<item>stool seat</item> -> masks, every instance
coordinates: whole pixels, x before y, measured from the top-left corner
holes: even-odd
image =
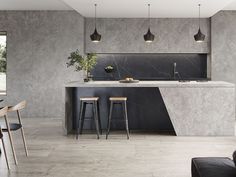
[[[81,97],[80,100],[83,101],[98,101],[99,99],[99,97]]]
[[[110,97],[109,100],[112,101],[127,101],[127,97]]]

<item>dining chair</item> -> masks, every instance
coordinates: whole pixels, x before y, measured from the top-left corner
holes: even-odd
[[[22,123],[20,112],[20,110],[24,109],[26,106],[26,101],[23,101],[14,106],[9,106],[8,108],[8,112],[15,112],[17,113],[18,123],[9,123],[10,127],[10,131],[15,131],[20,129],[21,131],[21,133],[23,141],[25,152],[26,156],[28,156],[28,151],[25,137],[24,130]],[[3,132],[8,130],[6,129],[8,128],[4,129],[3,128]]]
[[[5,120],[6,127],[2,127],[2,132],[8,132],[10,143],[14,159],[16,166],[18,163],[16,155],[15,150],[13,143],[12,134],[11,136],[11,131],[14,127],[12,126],[15,126],[11,124],[11,126],[9,123],[7,114],[3,116]],[[8,106],[8,110],[9,112],[9,108]]]
[[[2,145],[5,157],[8,170],[10,170],[10,165],[9,167],[8,159],[7,155],[4,141],[3,136],[3,132],[0,124],[0,138],[2,142]],[[0,117],[5,117],[6,116],[8,111],[8,107],[7,106],[1,109],[0,110]]]

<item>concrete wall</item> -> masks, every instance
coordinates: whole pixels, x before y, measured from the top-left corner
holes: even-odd
[[[212,74],[212,80],[218,80],[227,81],[236,84],[236,29],[236,11],[220,11],[220,12],[213,16],[211,20],[211,24],[212,28],[211,30],[212,36],[211,53],[212,57],[212,71],[211,76]]]
[[[5,101],[0,105],[10,104],[14,104],[24,99],[28,101],[28,108],[21,114],[26,117],[60,117],[64,116],[64,83],[73,80],[80,80],[82,77],[81,73],[74,72],[73,69],[66,67],[66,63],[69,53],[77,48],[84,52],[84,18],[76,12],[72,11],[0,11],[0,31],[7,31],[7,96],[1,96]]]
[[[236,84],[236,29],[236,11],[221,11],[212,17],[211,23],[212,27],[212,49],[211,47],[212,55],[212,79],[215,80],[219,80],[228,81]]]
[[[110,18],[98,19],[97,23],[97,27],[98,31],[102,36],[102,41],[98,44],[92,43],[89,36],[93,33],[94,27],[94,19],[90,18],[86,18],[86,41],[85,50],[86,52],[109,53],[210,53],[210,19],[202,19],[201,24],[203,33],[206,34],[206,42],[202,43],[196,43],[193,36],[197,33],[198,27],[198,19],[193,19],[189,18],[185,19],[151,19],[151,30],[154,35],[155,33],[155,39],[153,43],[147,45],[143,39],[143,35],[147,32],[148,24],[148,19],[112,19]]]
[[[7,31],[8,35],[7,55],[7,96],[0,96],[6,101],[0,105],[13,104],[25,98],[28,102],[28,107],[22,116],[31,117],[64,117],[64,83],[69,81],[82,79],[82,73],[74,72],[72,68],[66,68],[66,64],[67,58],[70,52],[78,48],[83,52],[114,53],[208,53],[212,52],[212,80],[224,80],[236,83],[236,74],[235,70],[236,66],[236,44],[235,20],[236,16],[236,12],[230,11],[222,11],[218,13],[211,19],[202,19],[202,31],[207,35],[206,42],[198,44],[194,41],[193,36],[197,31],[198,25],[197,19],[152,19],[151,24],[151,30],[156,36],[155,41],[151,44],[147,45],[143,39],[143,34],[146,33],[148,21],[145,19],[98,19],[98,30],[102,35],[102,40],[100,44],[95,44],[90,41],[89,36],[94,30],[93,19],[89,18],[85,20],[81,15],[74,11],[0,11],[0,31]]]

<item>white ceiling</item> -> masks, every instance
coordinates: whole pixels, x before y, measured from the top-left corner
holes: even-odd
[[[98,4],[97,12],[98,10],[98,17],[111,18],[143,18],[147,17],[147,4],[150,3],[151,5],[151,17],[170,18],[179,18],[198,17],[198,9],[197,7],[198,3],[202,3],[202,17],[210,17],[222,9],[227,10],[236,10],[236,0],[0,0],[0,10],[72,10],[74,9],[82,15],[86,17],[94,17],[94,3]]]
[[[71,10],[72,8],[63,2],[64,1],[58,0],[0,0],[0,10]]]
[[[224,8],[224,10],[236,10],[236,0],[234,0],[234,1]]]
[[[151,17],[171,18],[198,17],[198,3],[202,4],[201,12],[202,10],[202,17],[210,17],[227,6],[235,0],[62,0],[81,14],[86,17],[94,17],[94,3],[98,3],[98,17],[112,17],[116,18],[120,17],[127,18],[141,18],[147,16],[147,3],[151,4]]]

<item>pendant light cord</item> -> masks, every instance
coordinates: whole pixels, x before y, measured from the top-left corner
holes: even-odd
[[[97,4],[93,5],[95,6],[95,30],[96,28],[96,24],[97,12],[96,7],[97,9]]]
[[[149,30],[150,28],[150,23],[151,25],[150,18],[150,4],[148,4],[148,12],[149,24]]]
[[[201,13],[200,8],[201,4],[198,4],[199,8],[199,30],[200,28],[200,11]]]

